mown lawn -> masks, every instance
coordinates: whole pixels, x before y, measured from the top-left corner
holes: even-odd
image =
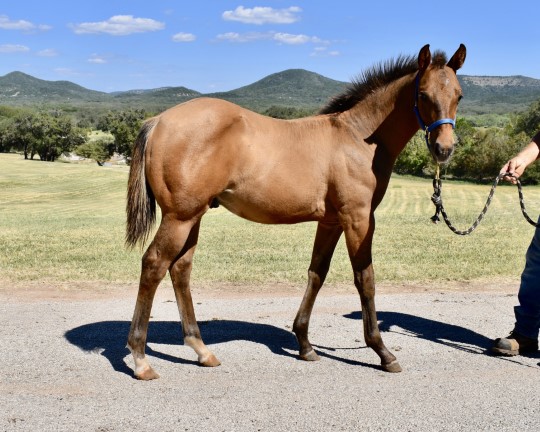
[[[138,280],[141,251],[124,249],[124,205],[128,167],[99,167],[93,164],[47,163],[23,160],[20,155],[0,154],[0,279],[4,281],[81,281],[134,282]],[[534,230],[521,216],[515,186],[499,186],[486,219],[472,235],[464,237],[455,235],[443,225],[433,225],[429,219],[434,210],[430,198],[432,191],[431,180],[394,176],[384,200],[377,212],[377,229],[374,247],[374,262],[377,281],[406,283],[438,281],[518,278],[523,266],[525,251]],[[195,258],[193,277],[194,281],[251,282],[305,282],[315,229],[314,223],[285,226],[266,226],[247,222],[220,208],[209,211],[203,220],[199,245]],[[484,205],[490,186],[445,181],[443,192],[446,208],[455,225],[461,229],[470,225]],[[351,281],[351,271],[342,239],[334,256],[328,282],[339,283]],[[540,213],[540,187],[526,187],[525,197],[529,212],[534,218]]]

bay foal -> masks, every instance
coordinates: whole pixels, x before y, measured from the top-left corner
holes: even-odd
[[[462,92],[455,73],[464,64],[466,49],[462,44],[448,62],[443,52],[436,52],[433,57],[427,44],[415,57],[399,57],[368,70],[343,93],[332,100],[317,116],[288,121],[269,118],[222,100],[206,98],[195,99],[172,108],[145,123],[135,143],[128,184],[126,244],[133,246],[146,240],[155,219],[156,203],[161,207],[162,219],[154,238],[143,257],[139,289],[128,341],[135,363],[135,377],[146,380],[159,377],[145,358],[146,337],[153,299],[159,283],[169,270],[180,314],[185,343],[194,349],[202,366],[216,366],[220,363],[201,338],[193,307],[189,282],[201,219],[211,206],[220,205],[239,216],[255,222],[270,224],[289,224],[310,221],[318,221],[306,291],[295,319],[293,329],[298,341],[300,358],[310,361],[319,359],[308,339],[309,320],[316,297],[326,277],[334,249],[340,236],[344,234],[353,272],[354,283],[360,295],[365,342],[379,355],[383,371],[401,372],[395,356],[385,347],[379,331],[374,300],[375,290],[372,260],[372,241],[375,228],[374,212],[384,196],[396,158],[420,126],[426,131],[426,141],[436,162],[446,162],[454,149],[453,122]]]

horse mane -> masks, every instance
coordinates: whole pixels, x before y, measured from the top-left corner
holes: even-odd
[[[402,77],[418,70],[417,56],[405,56],[401,55],[396,58],[381,62],[371,67],[364,71],[357,77],[353,79],[344,92],[332,98],[327,105],[320,110],[318,114],[331,114],[344,112],[352,108],[370,94],[381,88]],[[444,67],[447,62],[446,53],[437,50],[433,55],[432,64],[439,67]]]

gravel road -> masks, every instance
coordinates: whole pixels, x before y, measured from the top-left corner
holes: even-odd
[[[216,368],[198,367],[193,350],[183,345],[176,304],[170,287],[161,287],[153,307],[147,354],[161,379],[140,383],[132,377],[132,360],[125,346],[135,298],[133,288],[116,288],[113,294],[55,290],[51,294],[4,288],[0,293],[0,408],[0,430],[5,431],[321,431],[481,431],[540,431],[540,354],[529,357],[501,358],[486,354],[492,339],[506,334],[513,326],[512,308],[516,302],[516,285],[504,288],[485,286],[480,290],[461,289],[442,292],[432,287],[378,293],[377,305],[383,338],[404,369],[399,375],[381,372],[377,355],[363,343],[358,297],[353,291],[325,289],[316,302],[310,329],[311,340],[321,357],[321,362],[304,362],[296,359],[297,345],[290,328],[301,298],[300,290],[267,289],[262,295],[236,287],[233,293],[194,291],[194,301],[204,340],[223,364]]]

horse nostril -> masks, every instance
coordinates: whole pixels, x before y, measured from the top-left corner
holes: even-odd
[[[452,154],[454,149],[453,145],[452,147],[446,147],[442,145],[438,142],[436,142],[434,147],[435,153],[438,159],[443,160],[447,160]]]

